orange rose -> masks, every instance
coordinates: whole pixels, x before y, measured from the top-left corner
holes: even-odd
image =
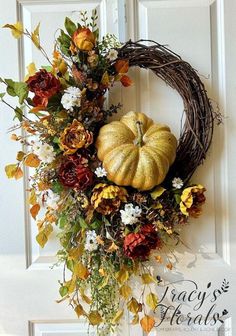
[[[65,128],[63,132],[60,137],[60,147],[64,152],[64,154],[68,155],[73,154],[79,149],[88,147],[93,141],[93,134],[85,129],[82,123],[77,120],[73,120],[72,124]]]
[[[91,29],[87,28],[83,27],[85,28],[81,28],[75,31],[72,37],[72,40],[77,48],[84,51],[90,51],[94,48],[96,39],[94,34],[89,30]]]

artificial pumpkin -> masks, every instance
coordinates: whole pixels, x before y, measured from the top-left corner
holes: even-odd
[[[161,183],[164,179],[171,165],[174,161],[176,155],[177,141],[175,137],[171,132],[168,126],[161,124],[155,124],[152,119],[148,118],[145,114],[131,111],[125,115],[118,121],[114,121],[101,127],[99,134],[96,141],[97,154],[107,172],[108,179],[120,186],[131,186],[137,189],[144,190],[148,190]]]

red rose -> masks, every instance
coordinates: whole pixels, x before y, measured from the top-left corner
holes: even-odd
[[[49,98],[59,92],[61,87],[60,81],[51,73],[46,71],[45,69],[40,69],[39,71],[35,73],[35,75],[29,77],[29,78],[26,82],[29,88],[29,90],[35,94],[35,96],[33,99],[35,106],[41,105],[43,106],[47,106],[48,101],[48,97]]]
[[[76,155],[70,155],[66,160],[60,167],[59,172],[59,179],[61,183],[65,186],[70,188],[74,188],[80,190],[84,190],[90,186],[93,182],[93,174],[89,167],[87,165],[87,159]]]
[[[155,249],[161,246],[161,242],[159,237],[156,231],[154,226],[151,224],[146,224],[139,229],[141,230],[137,233],[131,233],[126,236],[124,240],[124,252],[126,256],[132,259],[141,258],[139,259],[145,260],[147,259],[152,249]]]

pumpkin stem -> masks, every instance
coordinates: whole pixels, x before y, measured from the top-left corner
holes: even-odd
[[[143,144],[143,133],[142,126],[142,122],[138,121],[136,123],[138,134],[137,145],[141,147]]]

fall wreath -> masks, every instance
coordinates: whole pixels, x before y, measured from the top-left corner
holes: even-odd
[[[61,301],[68,300],[78,317],[82,316],[88,320],[89,324],[96,327],[99,335],[107,335],[117,327],[126,307],[133,316],[132,324],[140,323],[144,331],[150,332],[156,323],[154,313],[159,301],[150,284],[158,284],[160,279],[149,266],[150,259],[162,264],[170,247],[181,243],[180,232],[191,217],[199,217],[205,200],[204,186],[190,182],[193,173],[206,157],[212,139],[214,119],[214,114],[204,86],[195,70],[172,51],[153,41],[127,42],[122,46],[113,35],[107,35],[100,40],[96,23],[97,17],[96,13],[88,20],[86,13],[81,13],[81,24],[72,22],[68,17],[65,21],[65,31],[61,30],[54,47],[52,61],[47,55],[40,42],[39,24],[32,33],[22,27],[22,23],[7,24],[15,38],[28,37],[47,59],[48,65],[37,69],[33,62],[28,67],[28,73],[24,81],[18,82],[8,79],[0,79],[8,94],[19,99],[19,106],[11,106],[5,99],[5,93],[0,93],[1,101],[12,108],[19,123],[12,128],[12,140],[19,141],[24,147],[17,154],[17,163],[8,165],[5,170],[8,177],[18,179],[23,176],[22,166],[32,167],[36,170],[30,177],[29,199],[31,216],[37,221],[38,230],[37,241],[43,248],[56,225],[59,231],[57,235],[61,247],[57,254],[59,262],[65,266],[59,290]],[[149,69],[180,94],[184,103],[185,120],[178,142],[168,126],[156,123],[141,112],[128,112],[119,120],[109,122],[109,117],[121,108],[120,104],[104,108],[105,94],[118,81],[125,87],[132,85],[132,80],[128,75],[128,69],[133,66]],[[129,282],[136,277],[142,281],[142,296],[136,296]],[[165,266],[171,270],[172,264],[168,261]],[[16,135],[15,130],[24,130]]]

